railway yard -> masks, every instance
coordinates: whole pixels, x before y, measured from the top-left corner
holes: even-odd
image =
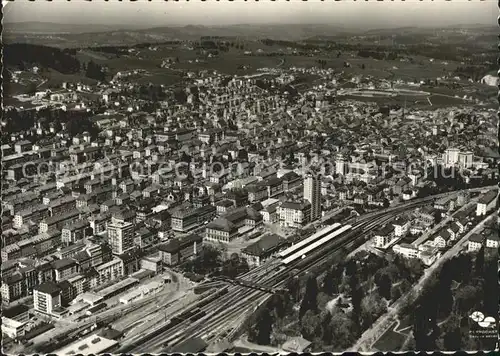
[[[430,204],[444,196],[454,196],[457,192],[452,192],[413,200],[379,211],[373,212],[331,224],[323,223],[317,231],[308,237],[279,252],[275,257],[235,278],[221,277],[207,277],[199,283],[190,283],[182,289],[166,289],[137,301],[109,306],[105,303],[101,303],[89,309],[72,323],[65,326],[64,330],[52,330],[53,334],[48,341],[37,337],[32,345],[24,345],[26,350],[36,352],[54,352],[77,339],[91,333],[111,327],[124,335],[112,350],[121,353],[162,352],[182,352],[184,344],[195,338],[201,339],[208,345],[223,342],[231,342],[242,334],[246,320],[273,294],[286,291],[287,281],[291,278],[322,272],[337,255],[345,256],[366,244],[372,233],[399,215]]]
[[[326,227],[299,244],[293,245],[291,249],[283,251],[279,257],[251,270],[228,285],[221,280],[205,282],[214,287],[202,295],[192,304],[174,314],[162,318],[163,322],[157,324],[156,328],[127,335],[126,341],[123,342],[117,352],[176,352],[176,347],[189,339],[200,337],[208,344],[219,342],[223,339],[230,340],[236,336],[246,317],[275,292],[284,288],[288,279],[298,275],[319,269],[338,252],[353,249],[365,242],[365,238],[368,233],[390,220],[395,213],[401,213],[429,203],[433,198],[425,198],[399,207],[349,220],[343,225],[337,223]],[[156,314],[165,314],[160,311]]]

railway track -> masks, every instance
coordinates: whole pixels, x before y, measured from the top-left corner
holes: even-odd
[[[207,314],[195,321],[186,320],[165,330],[144,342],[140,346],[124,348],[118,352],[141,352],[172,351],[172,348],[188,338],[204,336],[207,341],[215,341],[222,332],[224,326],[230,324],[240,318],[244,314],[249,312],[256,305],[270,297],[268,293],[239,286],[229,285],[227,294],[217,298],[202,308]],[[399,207],[387,209],[383,212],[374,213],[358,218],[351,218],[344,223],[353,225],[352,229],[330,242],[314,251],[304,258],[296,261],[284,267],[276,260],[256,268],[238,277],[249,281],[257,281],[261,285],[271,288],[284,288],[288,279],[314,269],[322,268],[332,255],[346,249],[350,249],[366,240],[364,235],[376,227],[384,224],[392,219],[395,214],[427,204],[433,198],[428,198]],[[296,274],[291,273],[296,270]]]

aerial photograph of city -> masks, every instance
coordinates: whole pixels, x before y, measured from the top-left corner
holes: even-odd
[[[2,206],[1,275],[2,353],[63,355],[165,353],[264,353],[460,351],[497,350],[498,339],[499,164],[498,127],[498,9],[495,1],[259,1],[175,1],[51,1],[3,3],[3,113],[1,122]]]

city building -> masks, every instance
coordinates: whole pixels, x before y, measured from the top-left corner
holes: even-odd
[[[462,151],[456,148],[449,148],[444,152],[443,157],[443,162],[446,167],[457,166],[461,168],[469,168],[473,166],[473,152],[469,151]]]
[[[280,225],[284,227],[299,228],[306,225],[311,222],[311,211],[312,209],[310,201],[303,201],[301,202],[283,202],[278,209]]]
[[[388,224],[374,233],[373,242],[374,240],[374,246],[378,248],[383,248],[387,245],[393,240],[396,235],[395,234],[395,229],[394,225],[392,225]]]
[[[19,304],[15,306],[10,308],[2,308],[2,333],[13,339],[17,339],[25,335],[25,329],[26,325],[29,320],[29,307],[22,304]]]
[[[134,230],[134,225],[129,222],[124,222],[116,221],[107,224],[108,242],[112,250],[113,254],[119,255],[124,253],[134,248],[134,239],[135,235]]]
[[[480,235],[481,234],[474,233],[469,237],[468,244],[468,251],[471,252],[475,252],[481,249],[483,245],[484,241],[484,236]]]
[[[159,246],[158,248],[160,252],[160,257],[164,264],[169,266],[173,266],[178,264],[193,256],[197,255],[201,251],[202,247],[203,239],[201,236],[195,234],[191,234],[181,238],[169,240],[168,242]]]
[[[291,244],[278,235],[274,234],[266,234],[261,237],[258,241],[244,248],[241,252],[241,256],[247,261],[248,265],[254,267],[259,266],[271,257],[273,256],[281,250],[289,246]]]
[[[205,240],[210,241],[228,243],[235,239],[235,238],[239,236],[238,227],[231,222],[224,218],[219,218],[209,223],[206,227],[205,234]]]
[[[497,231],[493,233],[488,235],[486,239],[486,247],[489,248],[499,248],[500,244],[500,238]]]
[[[412,245],[405,243],[401,243],[403,244],[397,244],[393,246],[393,251],[398,254],[400,254],[406,258],[417,258],[419,254],[419,252],[418,248]]]
[[[399,237],[401,237],[405,235],[408,231],[410,224],[409,220],[405,218],[401,217],[400,217],[396,219],[396,220],[392,222],[392,224],[394,228],[394,236]]]
[[[53,315],[54,311],[61,308],[62,304],[61,295],[61,288],[54,282],[49,281],[41,284],[33,288],[33,294],[34,310],[41,313],[48,315]]]
[[[95,355],[105,353],[112,353],[118,349],[119,345],[118,341],[111,339],[106,338],[97,334],[93,334],[89,336],[82,339],[81,338],[67,346],[64,347],[54,352],[54,354],[61,355],[66,355],[91,354]]]
[[[304,180],[304,199],[308,201],[311,205],[311,222],[321,218],[321,181],[319,176],[315,176],[311,174],[307,174]]]
[[[476,215],[478,216],[482,216],[487,214],[487,212],[494,208],[495,204],[496,204],[498,192],[497,190],[493,190],[486,193],[486,194],[482,195],[478,202],[476,206]]]

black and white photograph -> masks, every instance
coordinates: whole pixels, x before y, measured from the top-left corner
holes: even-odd
[[[499,6],[496,1],[460,0],[357,1],[353,0],[169,1],[2,0],[2,45],[1,194],[2,217],[1,272],[2,352],[8,355],[48,354],[63,355],[129,354],[270,354],[342,352],[497,351],[499,309],[499,118]]]

